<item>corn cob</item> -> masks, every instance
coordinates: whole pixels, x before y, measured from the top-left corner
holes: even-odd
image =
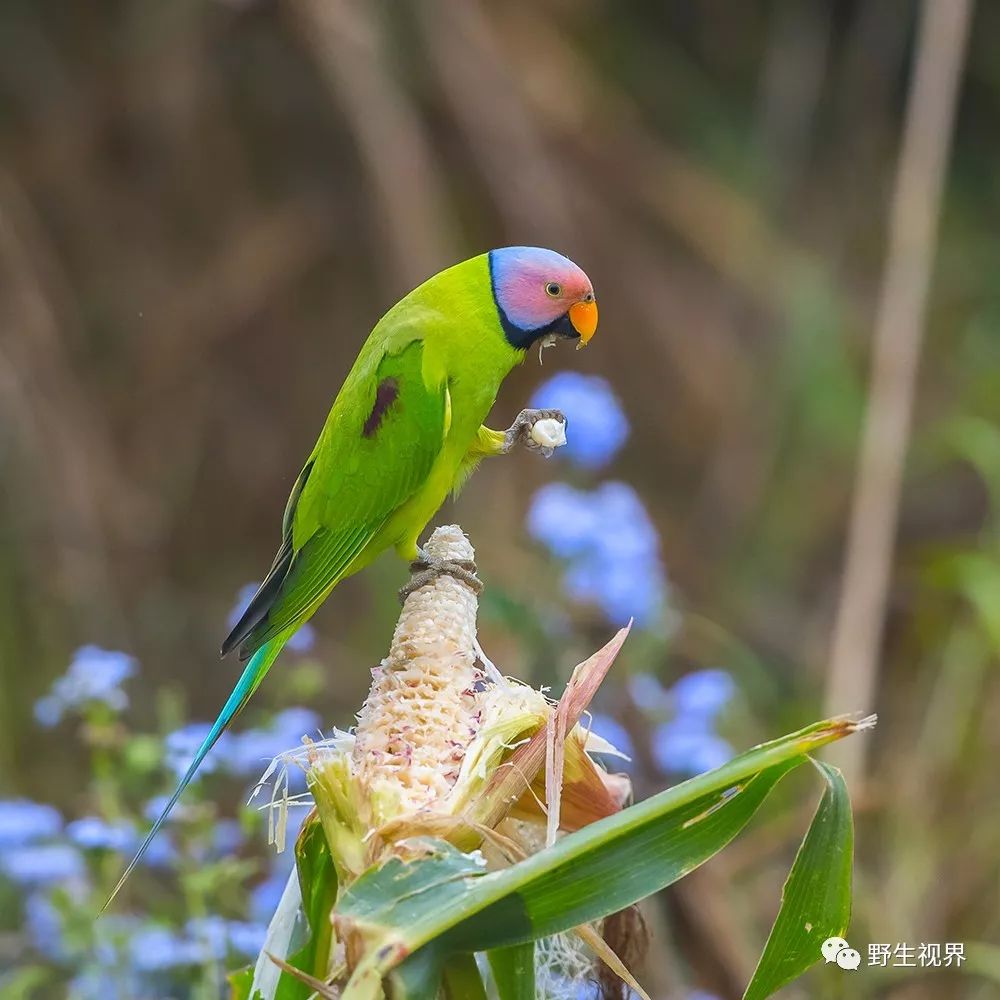
[[[369,791],[379,814],[371,817],[372,826],[378,826],[397,815],[415,812],[446,799],[458,778],[465,752],[476,736],[482,719],[478,692],[484,687],[484,675],[477,663],[476,642],[477,594],[470,584],[444,572],[406,597],[388,655],[373,671],[373,685],[358,718],[351,766],[356,780]],[[425,552],[433,559],[473,564],[474,550],[459,526],[451,525],[437,528],[427,543]]]

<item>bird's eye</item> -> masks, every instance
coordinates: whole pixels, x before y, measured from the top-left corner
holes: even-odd
[[[584,297],[583,302],[590,303],[594,301],[594,294],[592,291],[588,291]]]
[[[545,291],[549,296],[554,298],[559,297],[562,293],[562,289],[561,285],[555,282],[548,282],[545,287]]]

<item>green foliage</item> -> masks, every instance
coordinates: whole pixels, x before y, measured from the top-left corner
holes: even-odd
[[[535,943],[531,941],[522,944],[493,949],[487,952],[490,969],[500,1000],[535,1000]]]
[[[872,724],[862,723],[824,722],[750,750],[715,770],[698,776],[559,840],[556,844],[508,868],[487,874],[479,854],[465,854],[444,841],[426,841],[426,855],[410,862],[394,857],[368,871],[341,893],[336,904],[337,926],[363,939],[366,951],[343,993],[344,1000],[375,1000],[385,978],[392,983],[393,997],[434,1000],[443,981],[462,982],[472,969],[460,956],[487,951],[503,1000],[529,995],[516,970],[528,961],[531,942],[601,920],[678,880],[719,851],[740,832],[778,781],[806,761],[808,752]],[[819,944],[830,934],[845,931],[850,905],[853,830],[846,788],[836,770],[819,764],[828,787],[790,873],[781,910],[748,996],[762,1000],[820,959]],[[304,898],[316,903],[315,885],[303,883]],[[262,994],[263,1000],[285,995],[280,990]]]
[[[853,864],[853,824],[849,795],[840,772],[821,762],[817,766],[827,783],[827,787],[785,884],[780,909],[757,968],[743,1000],[764,1000],[815,963],[820,953],[820,946],[828,937],[845,936],[850,919]]]
[[[309,941],[290,960],[291,964],[321,979],[328,971],[332,936],[330,916],[336,902],[338,889],[337,873],[321,823],[316,818],[305,824],[296,843],[296,864],[303,909],[310,929]]]
[[[13,826],[2,833],[15,839],[4,849],[0,893],[3,931],[10,918],[19,948],[14,966],[0,980],[0,994],[21,997],[48,996],[61,989],[75,1000],[160,994],[203,1000],[216,997],[226,970],[258,951],[267,926],[247,920],[252,904],[251,886],[274,856],[265,845],[259,810],[237,806],[237,819],[215,800],[232,798],[234,776],[258,775],[264,764],[255,754],[274,734],[267,728],[241,733],[254,748],[238,771],[235,757],[228,758],[229,775],[207,775],[195,785],[117,905],[97,918],[127,857],[135,850],[149,815],[160,803],[150,795],[167,791],[177,779],[172,755],[185,729],[170,731],[169,712],[159,722],[164,734],[132,731],[124,714],[127,703],[120,686],[137,667],[112,677],[107,666],[124,663],[123,654],[87,648],[79,652],[67,676],[76,683],[60,686],[62,724],[75,723],[77,753],[87,764],[90,781],[76,791],[80,817],[67,823],[51,805],[22,800],[4,803],[5,808],[44,810],[52,827],[17,841]],[[329,853],[320,837],[301,868],[319,870],[315,885],[328,886]],[[311,963],[323,940],[319,934],[304,957]],[[63,865],[63,871],[46,871],[46,851],[50,865]]]

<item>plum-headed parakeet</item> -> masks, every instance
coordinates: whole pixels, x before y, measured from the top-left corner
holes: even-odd
[[[591,281],[577,265],[555,251],[529,247],[506,247],[478,256],[438,273],[405,296],[374,327],[334,401],[322,431],[291,492],[283,517],[281,543],[267,576],[221,648],[224,656],[236,647],[247,666],[181,781],[115,888],[112,899],[135,866],[209,751],[256,689],[288,639],[315,612],[337,583],[368,565],[380,553],[391,546],[408,561],[418,558],[418,538],[449,493],[459,487],[483,457],[505,453],[517,440],[525,440],[538,411],[524,411],[506,433],[483,426],[504,378],[530,349],[565,337],[585,346],[597,328],[597,308]]]

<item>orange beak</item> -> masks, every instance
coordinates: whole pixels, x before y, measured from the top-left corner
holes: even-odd
[[[592,299],[588,301],[580,301],[571,306],[568,313],[571,324],[580,336],[578,349],[586,346],[595,333],[598,323],[598,308],[596,302]]]

